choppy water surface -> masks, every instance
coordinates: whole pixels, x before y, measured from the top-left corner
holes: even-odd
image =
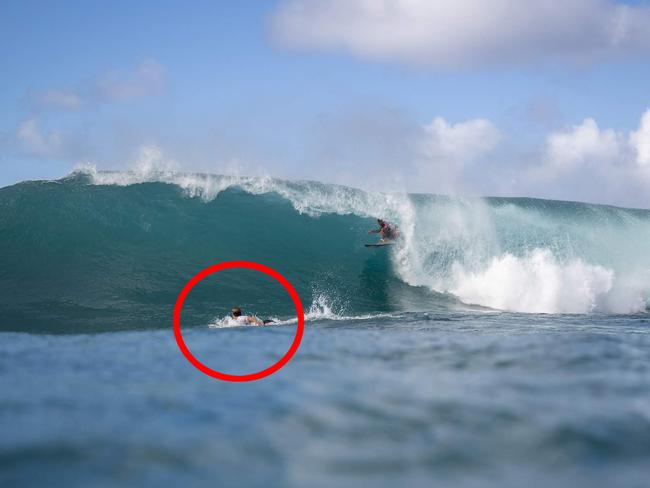
[[[0,485],[11,486],[396,486],[647,486],[650,472],[650,324],[648,314],[575,316],[448,312],[444,313],[405,313],[362,320],[319,320],[308,322],[300,351],[282,371],[264,380],[244,384],[224,383],[198,373],[179,353],[170,329],[74,335],[48,335],[6,332],[0,334]],[[276,360],[292,341],[295,325],[258,328],[189,328],[183,333],[192,352],[205,363],[231,373],[251,372]]]

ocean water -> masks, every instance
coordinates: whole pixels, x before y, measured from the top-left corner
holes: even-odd
[[[57,181],[25,182],[0,191],[0,486],[497,486],[646,487],[650,470],[650,211],[530,199],[468,199],[418,195],[376,194],[320,183],[206,175],[144,172],[98,172],[89,168]],[[225,383],[199,373],[180,353],[172,332],[172,306],[185,283],[204,267],[227,260],[251,260],[271,266],[290,280],[300,295],[307,316],[302,344],[293,359],[275,375],[250,383]],[[247,374],[277,362],[292,342],[296,329],[294,307],[286,292],[270,278],[251,270],[227,270],[205,279],[192,290],[182,311],[183,336],[191,352],[206,365],[229,374]],[[399,224],[404,239],[391,249],[364,249],[377,215]],[[278,323],[265,327],[232,327],[223,319],[234,304]]]

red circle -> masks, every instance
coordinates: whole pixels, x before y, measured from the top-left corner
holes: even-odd
[[[281,274],[271,268],[254,262],[244,261],[232,261],[216,264],[204,269],[189,280],[181,291],[174,306],[173,321],[174,335],[179,348],[188,361],[197,369],[207,375],[224,381],[241,382],[258,380],[276,372],[290,360],[297,350],[302,339],[304,328],[304,310],[298,294],[289,281],[284,278]],[[219,271],[233,268],[244,268],[256,270],[272,277],[285,287],[294,303],[297,315],[297,323],[296,334],[290,348],[276,363],[265,369],[254,373],[242,375],[233,375],[220,372],[207,367],[195,358],[187,347],[182,337],[180,323],[180,315],[183,304],[191,289],[200,281],[206,277]]]

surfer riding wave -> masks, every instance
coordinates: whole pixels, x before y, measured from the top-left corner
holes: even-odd
[[[369,231],[368,234],[380,234],[381,238],[380,239],[379,244],[386,244],[391,243],[398,238],[400,234],[397,226],[386,221],[382,219],[378,218],[377,222],[379,226],[379,229],[374,229]]]

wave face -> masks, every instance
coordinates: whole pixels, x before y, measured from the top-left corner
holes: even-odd
[[[438,311],[484,307],[523,313],[630,313],[646,311],[650,300],[650,211],[578,203],[512,198],[461,199],[426,195],[382,194],[315,182],[293,182],[274,179],[158,172],[100,172],[88,167],[58,181],[26,182],[0,189],[0,329],[5,330],[50,331],[94,331],[169,326],[175,298],[185,283],[200,269],[220,261],[252,260],[273,267],[292,282],[312,316],[349,316],[406,311]],[[237,305],[263,316],[290,317],[294,308],[285,291],[270,279],[253,271],[223,271],[194,288],[183,310],[184,325],[208,325]],[[403,243],[390,249],[367,249],[362,245],[377,238],[366,234],[379,215],[400,225]]]

